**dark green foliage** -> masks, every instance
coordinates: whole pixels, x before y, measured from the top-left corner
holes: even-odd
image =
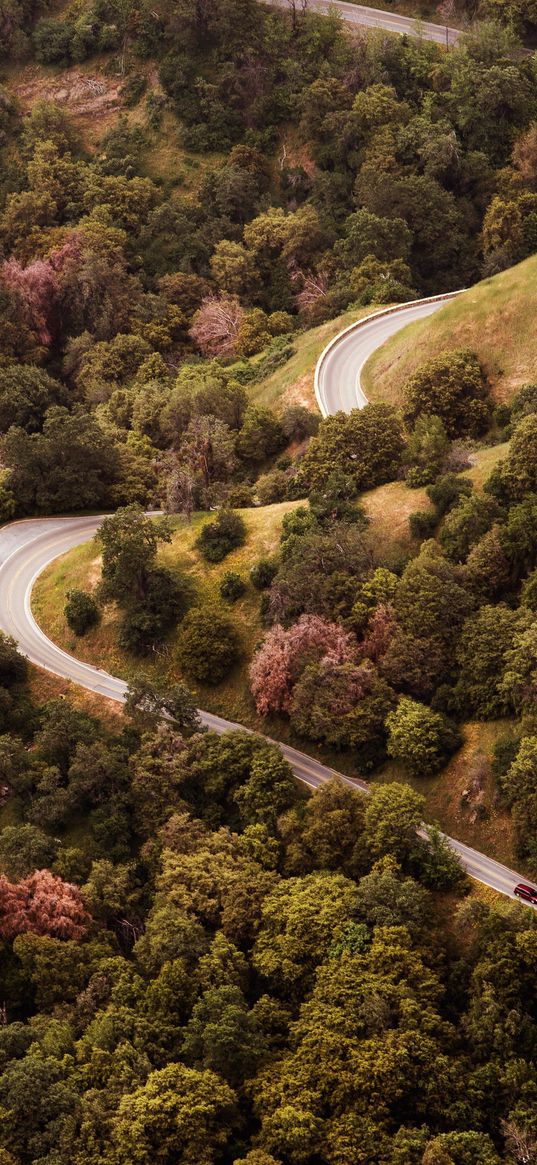
[[[214,521],[204,525],[196,541],[196,545],[207,562],[217,563],[223,560],[231,551],[244,544],[246,540],[246,526],[240,515],[230,510],[222,510]]]
[[[187,611],[191,598],[191,589],[180,576],[164,567],[154,567],[147,575],[143,598],[133,597],[126,605],[119,632],[118,641],[125,650],[138,654],[145,654],[152,650],[157,643],[161,642]]]
[[[18,426],[30,433],[38,431],[41,427],[48,408],[54,405],[67,405],[70,395],[62,383],[54,379],[43,370],[38,368],[18,365],[12,365],[0,369],[0,431],[5,434],[11,426]]]
[[[278,570],[278,563],[272,559],[261,559],[251,567],[250,573],[250,579],[255,588],[259,590],[264,590],[270,586]]]
[[[490,415],[490,405],[488,399],[488,387],[477,357],[470,351],[453,350],[443,353],[426,363],[410,378],[404,389],[404,419],[409,424],[414,424],[422,414],[434,415],[441,419],[449,436],[477,435],[486,429]]]
[[[19,513],[52,513],[95,508],[105,504],[111,495],[111,488],[120,475],[117,452],[112,441],[100,428],[94,417],[79,409],[70,414],[64,407],[54,406],[46,411],[42,432],[29,434],[21,428],[11,428],[3,440],[3,460],[10,470],[10,485]]]
[[[148,679],[140,678],[129,684],[125,705],[125,710],[128,715],[152,727],[164,717],[172,722],[175,730],[187,735],[202,729],[195,700],[191,692],[181,682],[170,685],[152,684]]]
[[[507,654],[512,647],[516,632],[524,628],[523,614],[512,610],[503,604],[492,606],[483,606],[467,620],[463,627],[457,648],[457,660],[461,669],[455,690],[455,698],[463,718],[492,719],[507,715],[512,710],[508,693],[502,689],[501,685]]]
[[[231,571],[227,571],[222,575],[219,586],[220,596],[224,599],[230,602],[235,602],[243,595],[246,589],[246,584],[242,577],[237,572]]]
[[[372,553],[367,537],[358,525],[335,521],[326,529],[320,529],[306,510],[301,516],[295,510],[295,528],[299,529],[302,522],[304,533],[288,533],[294,526],[290,523],[285,530],[282,548],[282,561],[272,585],[269,607],[274,618],[288,620],[304,613],[316,613],[332,619],[350,614],[359,582],[367,576],[372,566]]]
[[[413,512],[409,517],[409,527],[412,537],[422,540],[433,537],[437,524],[437,516],[433,511],[427,510]]]
[[[100,616],[99,608],[93,596],[88,592],[74,589],[67,593],[67,601],[64,608],[64,613],[69,626],[77,636],[82,636],[99,622]]]
[[[58,840],[51,837],[35,826],[30,824],[5,826],[0,833],[0,872],[16,882],[35,870],[52,866],[58,850]]]
[[[533,384],[529,384],[522,387],[516,394],[510,405],[510,419],[514,427],[525,417],[537,412],[537,385]]]
[[[285,439],[281,424],[270,410],[251,405],[245,411],[243,422],[237,441],[237,451],[242,460],[251,465],[259,464],[284,447]]]
[[[339,413],[322,421],[317,436],[312,439],[299,470],[299,481],[313,490],[323,489],[328,479],[337,470],[353,482],[355,493],[381,484],[394,478],[402,457],[404,445],[399,423],[394,410],[383,404],[366,406],[363,410],[354,410],[348,415]]]
[[[439,534],[439,540],[447,557],[454,562],[462,562],[466,560],[471,549],[490,528],[498,513],[498,507],[493,499],[473,494],[461,500],[456,507],[452,508],[446,517]]]
[[[461,499],[470,495],[473,488],[472,482],[467,479],[454,474],[448,473],[439,478],[436,482],[427,487],[427,495],[436,507],[439,518],[450,512],[457,505]]]
[[[420,487],[428,485],[437,478],[441,470],[449,450],[449,441],[444,424],[440,417],[432,415],[423,415],[418,417],[417,421],[408,441],[405,454],[405,458],[411,467],[407,473],[406,482],[411,487]]]
[[[213,685],[221,682],[239,659],[241,652],[239,635],[232,621],[216,607],[193,608],[186,616],[181,627],[177,652],[178,664],[188,675],[199,682]]]

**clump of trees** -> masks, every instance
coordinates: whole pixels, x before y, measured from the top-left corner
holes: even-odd
[[[487,381],[477,358],[471,351],[452,350],[441,354],[421,366],[407,382],[404,388],[404,399],[403,414],[407,424],[413,425],[424,415],[434,416],[441,421],[449,437],[478,435],[486,429],[491,415]]]

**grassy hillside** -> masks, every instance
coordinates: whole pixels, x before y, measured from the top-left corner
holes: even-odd
[[[352,323],[377,310],[373,305],[359,309],[353,309],[323,324],[293,336],[292,342],[296,352],[287,363],[251,388],[250,395],[256,404],[273,408],[279,413],[289,406],[299,404],[318,411],[314,390],[314,376],[316,363],[326,344],[343,329]]]
[[[429,816],[457,837],[508,862],[515,862],[510,815],[497,809],[494,783],[490,774],[490,761],[496,736],[505,733],[505,722],[465,726],[465,746],[438,777],[413,782],[427,797]],[[75,586],[95,587],[100,575],[99,544],[94,540],[56,560],[39,578],[33,592],[33,610],[42,628],[64,649],[115,674],[128,678],[139,671],[174,676],[174,636],[157,659],[137,661],[119,651],[116,640],[118,612],[110,605],[99,627],[77,640],[67,626],[63,613],[66,591]],[[249,585],[244,597],[229,608],[241,634],[245,659],[218,688],[197,686],[199,705],[318,755],[337,770],[357,775],[351,754],[329,752],[294,737],[285,718],[257,718],[248,689],[247,670],[254,647],[264,632],[259,617],[259,594]],[[245,577],[258,557],[276,551],[283,514],[299,503],[290,502],[241,511],[248,528],[247,543],[215,567],[204,564],[193,544],[206,515],[196,515],[190,526],[178,519],[173,542],[161,551],[161,561],[176,565],[195,581],[200,599],[218,598],[218,582],[223,571],[236,569]],[[369,518],[373,543],[380,559],[395,563],[418,549],[409,534],[408,520],[411,513],[430,506],[425,490],[410,490],[401,482],[393,482],[364,494],[360,500]],[[474,453],[474,465],[468,472],[478,487],[506,446],[499,446]],[[398,766],[390,762],[376,780],[409,779]],[[51,683],[41,673],[38,683]],[[469,785],[472,793],[467,799],[463,794]]]
[[[431,317],[407,327],[380,348],[369,360],[364,371],[364,388],[369,398],[399,404],[404,383],[420,364],[448,348],[469,348],[477,353],[491,382],[493,396],[499,402],[509,400],[522,385],[534,380],[537,361],[537,332],[535,328],[535,302],[537,294],[537,255],[493,278],[481,282]]]

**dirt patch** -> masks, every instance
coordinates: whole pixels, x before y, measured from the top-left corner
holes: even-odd
[[[285,408],[295,405],[300,405],[310,409],[317,409],[314,390],[314,378],[311,371],[304,374],[286,388],[282,398],[282,406]]]
[[[123,105],[121,91],[125,78],[120,76],[112,77],[97,73],[86,73],[77,66],[54,75],[47,74],[37,66],[33,66],[26,70],[22,80],[13,89],[23,112],[29,112],[34,104],[41,100],[51,101],[66,109],[71,117],[83,119],[102,119],[120,110]]]
[[[98,555],[91,563],[88,572],[87,581],[91,590],[93,590],[97,587],[101,580],[102,566],[102,555]]]

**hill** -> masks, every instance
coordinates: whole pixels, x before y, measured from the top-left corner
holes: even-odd
[[[469,348],[477,353],[491,382],[493,396],[497,402],[507,402],[522,385],[534,381],[537,356],[537,334],[535,330],[535,299],[537,292],[537,255],[532,257],[492,278],[482,281],[432,316],[409,326],[396,335],[371,357],[363,372],[363,385],[369,399],[399,404],[405,382],[422,363],[448,348]]]

